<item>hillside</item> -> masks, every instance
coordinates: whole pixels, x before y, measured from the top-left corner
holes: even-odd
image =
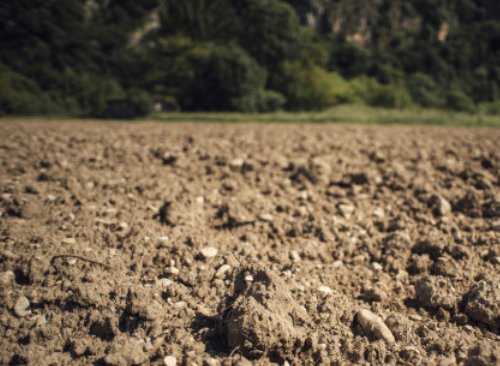
[[[320,109],[341,103],[358,102],[390,108],[406,108],[416,106],[462,110],[472,112],[499,113],[500,61],[500,3],[490,0],[410,0],[306,0],[186,0],[182,2],[171,0],[57,0],[49,2],[40,0],[0,3],[0,109],[6,114],[63,114],[105,116],[111,103],[125,103],[132,106],[136,114],[147,113],[155,102],[158,108],[190,110],[231,110],[257,112],[279,109],[298,110]]]

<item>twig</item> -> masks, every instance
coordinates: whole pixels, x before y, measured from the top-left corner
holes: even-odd
[[[80,260],[85,261],[90,263],[99,265],[107,269],[111,269],[109,268],[111,267],[101,262],[93,260],[77,255],[57,255],[53,257],[52,256],[51,263],[52,265],[54,261],[59,258],[75,258]]]

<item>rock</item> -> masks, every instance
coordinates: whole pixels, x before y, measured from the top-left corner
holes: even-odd
[[[301,257],[299,253],[295,250],[291,250],[289,256],[292,261],[292,262],[297,263],[301,261]]]
[[[160,287],[167,287],[174,283],[173,281],[165,278],[161,278],[156,281],[156,285]]]
[[[147,357],[143,350],[143,343],[135,339],[129,339],[124,337],[116,337],[112,343],[108,355],[104,359],[105,364],[112,366],[124,366],[141,365],[145,361]]]
[[[369,310],[364,309],[359,311],[357,315],[357,319],[361,327],[364,331],[373,335],[377,338],[383,340],[390,345],[395,344],[395,338],[390,330],[380,318]]]
[[[324,285],[320,286],[319,286],[317,290],[322,293],[327,294],[332,294],[332,289],[327,286],[322,286]]]
[[[500,366],[500,346],[484,341],[482,341],[477,345],[470,350],[468,354],[468,357],[465,362],[465,366]]]
[[[179,274],[179,269],[175,267],[172,266],[170,267],[165,268],[165,273],[175,275]]]
[[[451,212],[451,205],[447,200],[442,197],[437,195],[433,195],[430,199],[429,203],[433,210],[433,213],[437,216],[445,216]]]
[[[175,357],[173,356],[165,356],[163,359],[163,365],[166,366],[175,366],[177,365],[177,361]]]
[[[415,286],[417,297],[421,304],[426,307],[435,309],[442,308],[451,312],[454,313],[456,310],[460,299],[449,279],[439,276],[427,276],[416,282]]]
[[[18,300],[14,306],[14,313],[19,317],[23,317],[29,315],[32,313],[30,304],[29,300],[25,297],[21,296]]]
[[[201,249],[200,252],[205,259],[210,258],[216,257],[218,253],[218,249],[214,247],[208,247],[208,246]]]
[[[6,271],[0,273],[0,287],[7,287],[11,285],[14,281],[15,279],[15,275],[13,271]]]
[[[472,319],[484,323],[497,330],[500,329],[500,282],[496,279],[484,279],[473,285],[467,295],[467,304],[465,308],[466,314]]]
[[[223,264],[225,265],[220,266],[216,272],[215,275],[216,278],[220,278],[224,277],[227,271],[231,269],[231,266],[227,264]]]
[[[272,222],[274,219],[273,215],[269,214],[261,214],[260,216],[259,214],[259,219],[266,222]]]
[[[61,243],[64,244],[68,245],[72,245],[77,243],[75,238],[65,238],[61,240]]]

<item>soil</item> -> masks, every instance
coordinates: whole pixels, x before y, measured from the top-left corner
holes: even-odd
[[[9,365],[297,365],[500,365],[500,130],[403,127],[372,127],[329,125],[198,124],[11,121],[0,123],[0,365]]]

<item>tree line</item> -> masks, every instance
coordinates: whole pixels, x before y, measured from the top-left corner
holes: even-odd
[[[62,114],[85,116],[104,116],[113,101],[126,101],[140,115],[150,112],[154,101],[168,110],[264,112],[278,110],[319,110],[342,103],[359,103],[390,108],[428,107],[500,114],[499,90],[500,84],[500,7],[492,0],[385,0],[369,1],[323,0],[322,27],[306,27],[303,6],[308,1],[262,0],[17,0],[0,4],[0,108],[4,113],[21,115]],[[369,42],[356,42],[346,30],[334,31],[328,19],[358,20],[364,5],[372,11],[364,16]],[[417,19],[416,26],[404,26],[408,19]],[[445,40],[440,35],[445,23],[447,27]]]

